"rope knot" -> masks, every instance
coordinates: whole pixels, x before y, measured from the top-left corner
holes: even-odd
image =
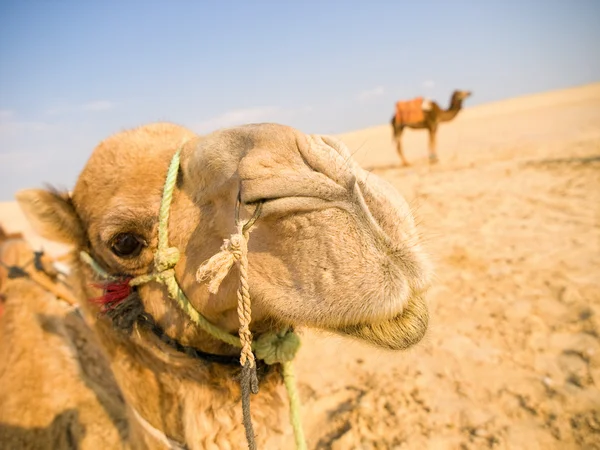
[[[157,250],[155,257],[155,270],[160,273],[170,269],[174,268],[178,261],[179,261],[180,255],[178,248],[174,247],[169,247]]]
[[[196,279],[198,283],[202,283],[208,280],[208,289],[211,294],[216,294],[222,282],[229,272],[234,263],[240,261],[244,251],[247,251],[246,237],[242,234],[232,234],[229,239],[225,239],[221,247],[219,252],[203,263],[198,269],[196,275]]]
[[[300,347],[300,340],[297,334],[291,331],[287,331],[283,333],[267,332],[263,334],[255,340],[254,347],[257,358],[264,360],[266,364],[270,365],[278,363],[282,364],[293,360]]]
[[[221,251],[228,251],[232,254],[236,261],[240,260],[242,253],[242,244],[243,236],[239,234],[233,234],[230,238],[225,240],[221,248]]]

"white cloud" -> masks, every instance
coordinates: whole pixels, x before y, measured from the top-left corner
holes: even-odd
[[[10,110],[0,110],[0,121],[6,121],[14,117],[14,111]]]
[[[42,166],[47,163],[47,156],[36,152],[31,152],[23,151],[21,152],[13,151],[0,153],[0,166],[11,171],[13,173],[24,173],[37,166],[37,167]]]
[[[269,122],[289,125],[300,116],[305,116],[311,114],[314,110],[313,106],[308,105],[296,108],[284,108],[273,106],[257,107],[231,110],[219,115],[191,125],[191,128],[198,133],[208,133],[220,129],[252,123],[256,123]]]
[[[357,99],[360,101],[368,101],[380,96],[384,94],[385,90],[383,86],[379,86],[369,90],[366,90],[358,94]]]
[[[107,111],[115,108],[116,104],[108,100],[95,100],[97,101],[92,101],[78,105],[75,105],[66,103],[60,104],[56,106],[45,111],[46,114],[54,116],[59,115],[70,113],[79,112],[96,112]]]
[[[301,108],[296,111],[291,111],[294,115],[297,111],[297,113],[306,113],[313,112],[314,108],[311,106],[306,106]]]
[[[257,107],[255,108],[241,109],[233,110],[199,123],[193,128],[202,133],[210,132],[218,129],[255,122],[272,121],[282,110],[277,107]]]
[[[42,132],[47,131],[53,128],[53,125],[43,121],[25,120],[18,118],[14,111],[10,110],[0,110],[0,139],[26,135],[30,133]],[[2,140],[1,144],[6,144]]]
[[[45,109],[44,114],[52,116],[63,114],[71,110],[72,110],[72,108],[68,108],[64,106],[58,106],[46,110]]]
[[[423,82],[422,85],[424,88],[431,89],[435,87],[435,82],[432,80],[427,80]]]
[[[114,108],[116,106],[113,102],[106,100],[97,100],[99,101],[94,101],[81,105],[81,109],[84,111],[106,111]]]
[[[12,121],[8,120],[0,122],[0,136],[6,136],[24,132],[37,132],[46,131],[52,129],[52,125],[45,122],[31,121]]]

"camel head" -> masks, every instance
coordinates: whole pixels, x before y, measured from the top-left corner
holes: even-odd
[[[222,130],[200,137],[179,126],[164,123],[149,125],[119,133],[99,143],[80,175],[71,195],[47,190],[27,190],[17,193],[18,201],[37,231],[47,238],[73,245],[78,250],[86,250],[109,274],[135,276],[151,272],[157,244],[157,217],[168,165],[176,150],[181,147],[181,163],[171,207],[168,230],[170,245],[178,248],[181,256],[175,268],[176,279],[192,304],[211,322],[235,334],[239,325],[236,311],[237,269],[232,269],[215,295],[195,279],[196,269],[219,250],[224,240],[234,232],[234,211],[239,193],[244,218],[249,217],[260,202],[263,209],[249,237],[249,283],[252,300],[252,331],[257,333],[282,327],[312,327],[354,337],[387,349],[404,349],[418,342],[427,330],[428,310],[423,296],[431,274],[428,258],[421,248],[414,220],[407,203],[389,183],[359,168],[342,142],[329,137],[305,135],[291,128],[273,124],[257,124]],[[183,342],[210,351],[226,351],[201,331],[191,327],[162,284],[152,282],[137,288],[144,308],[167,333]],[[94,273],[82,264],[74,272],[78,278],[82,306],[98,314],[86,300],[103,294],[94,284]]]
[[[463,101],[472,95],[472,91],[455,90],[452,95],[452,98],[451,102],[454,103],[459,103]]]

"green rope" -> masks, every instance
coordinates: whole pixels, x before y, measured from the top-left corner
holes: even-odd
[[[170,296],[193,322],[211,336],[234,347],[241,348],[242,344],[239,337],[223,330],[206,319],[191,303],[179,285],[175,277],[174,267],[179,260],[180,255],[177,247],[168,247],[168,224],[170,208],[179,170],[181,147],[172,158],[166,177],[159,213],[158,234],[158,246],[155,256],[155,273],[135,277],[129,282],[132,287],[152,281],[158,282],[165,285]],[[282,364],[284,381],[290,404],[290,421],[293,428],[296,446],[297,450],[307,450],[300,417],[300,403],[296,385],[292,362],[300,346],[300,338],[292,331],[286,330],[282,332],[266,332],[252,343],[252,348],[255,352],[257,357],[264,360],[266,364]],[[108,279],[112,278],[87,252],[80,252],[81,259],[89,265],[97,275],[103,278]]]
[[[173,269],[169,269],[161,273],[137,277],[131,280],[130,284],[134,286],[145,283],[149,281],[156,281],[165,285],[171,297],[176,300],[179,306],[194,323],[211,336],[237,348],[241,348],[241,343],[238,337],[227,332],[212,323],[201,314],[198,311],[191,303],[176,281]]]
[[[296,448],[299,450],[307,450],[300,414],[300,403],[299,396],[296,385],[293,365],[291,361],[283,362],[283,373],[284,383],[287,391],[289,402],[289,406],[290,422],[293,428]]]
[[[163,251],[168,248],[168,223],[170,208],[178,174],[180,163],[180,158],[181,148],[177,150],[170,163],[165,182],[159,212],[158,239],[158,252]]]
[[[110,279],[113,277],[105,271],[87,252],[81,250],[80,255],[81,259],[89,265],[97,275],[104,279]]]

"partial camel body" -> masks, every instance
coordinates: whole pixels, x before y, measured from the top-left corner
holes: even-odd
[[[66,276],[57,269],[56,262],[50,258],[42,251],[33,251],[25,241],[21,233],[6,234],[0,225],[0,293],[9,279],[27,277],[62,300],[72,305],[76,305],[76,301],[66,281]],[[5,261],[12,261],[11,265]]]
[[[1,224],[0,227],[0,243],[10,239],[18,239],[23,238],[23,237],[22,233],[16,232],[18,233],[10,233],[4,230],[4,229]]]
[[[127,425],[125,404],[107,363],[92,333],[75,310],[27,276],[14,279],[4,278],[0,290],[5,302],[4,312],[0,317],[0,447],[8,449],[54,450],[87,449],[128,449]],[[0,243],[0,261],[9,266],[21,267],[33,257],[33,251],[24,240],[12,238]]]
[[[43,190],[22,191],[16,197],[35,228],[44,237],[73,245],[75,260],[71,279],[82,312],[109,359],[115,377],[130,412],[130,437],[135,448],[164,448],[160,441],[168,438],[172,445],[194,449],[240,449],[246,447],[240,404],[239,349],[215,339],[193,325],[161,283],[150,282],[135,288],[124,304],[103,314],[94,300],[105,295],[96,271],[77,258],[81,251],[87,252],[107,274],[124,279],[154,272],[157,247],[158,212],[168,165],[177,149],[181,148],[181,163],[169,216],[168,237],[171,246],[178,248],[181,257],[173,269],[176,279],[195,309],[215,325],[234,335],[238,331],[237,292],[239,273],[234,267],[215,294],[195,278],[199,265],[218,252],[224,240],[234,232],[236,198],[240,197],[243,217],[248,217],[260,202],[263,211],[251,231],[248,247],[249,287],[252,300],[251,331],[256,339],[268,331],[314,327],[365,341],[382,348],[400,350],[418,343],[427,330],[428,312],[424,296],[431,274],[428,257],[422,250],[410,208],[390,184],[359,168],[342,142],[323,136],[309,136],[291,128],[272,124],[250,125],[216,132],[201,138],[181,126],[154,124],[116,134],[98,145],[80,176],[71,195]],[[268,366],[258,360],[260,392],[252,397],[252,416],[258,448],[283,448],[291,434],[279,364]]]
[[[423,129],[427,129],[429,133],[429,157],[430,163],[436,163],[438,159],[436,148],[436,137],[439,124],[454,119],[461,109],[463,100],[470,96],[471,92],[457,90],[453,92],[448,109],[444,110],[435,102],[424,101],[422,97],[417,97],[408,101],[400,101],[395,104],[395,113],[391,120],[394,139],[396,143],[398,154],[404,166],[409,165],[404,155],[401,141],[404,128]]]
[[[0,318],[2,314],[4,302],[5,300],[2,294],[3,287],[6,283],[8,279],[8,270],[1,253],[0,256]],[[1,224],[0,226],[0,251],[2,251],[2,246],[5,242],[24,238],[22,233],[9,233],[5,231]],[[8,258],[8,260],[17,260],[18,254]]]

